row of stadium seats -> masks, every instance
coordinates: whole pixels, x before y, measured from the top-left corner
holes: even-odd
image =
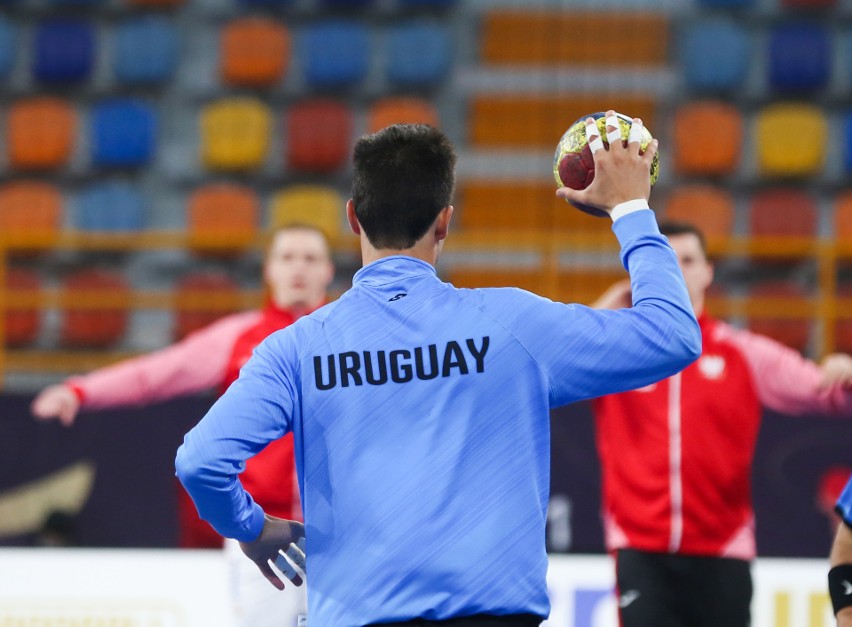
[[[390,88],[431,87],[448,77],[453,61],[453,47],[449,28],[433,20],[417,19],[392,23],[381,29],[381,38],[364,23],[339,19],[318,21],[292,29],[273,17],[239,17],[223,25],[220,32],[219,77],[225,87],[272,87],[281,83],[289,70],[291,55],[298,59],[298,67],[305,85],[310,89],[342,88],[362,83],[370,72],[374,46],[384,47],[384,77]],[[177,22],[168,18],[151,16],[131,19],[115,27],[111,52],[112,74],[118,86],[155,86],[173,79],[181,61],[181,32]],[[92,78],[97,59],[100,34],[92,24],[73,19],[49,19],[37,25],[33,36],[32,73],[34,80],[44,84],[79,84]],[[0,19],[0,79],[7,79],[15,69],[20,53],[16,29],[12,22]]]
[[[253,188],[227,183],[215,183],[199,187],[188,198],[186,204],[186,227],[189,247],[201,249],[212,247],[218,250],[244,249],[254,243],[261,227],[261,202]],[[43,246],[57,237],[65,222],[63,196],[55,186],[45,182],[19,181],[0,186],[0,231],[4,232],[6,243],[16,247],[25,247],[33,242]],[[142,194],[129,183],[117,181],[95,183],[76,196],[71,229],[85,232],[118,233],[137,232],[145,229],[146,202]],[[297,222],[312,224],[320,228],[334,241],[341,235],[344,198],[334,188],[317,185],[294,185],[271,195],[268,204],[268,227]]]
[[[134,309],[152,307],[163,308],[173,312],[172,338],[179,339],[229,313],[259,303],[259,293],[243,291],[236,281],[227,274],[215,271],[192,271],[179,279],[172,290],[160,293],[134,291],[125,277],[119,272],[101,269],[90,269],[73,272],[64,277],[55,288],[48,289],[37,271],[14,267],[6,275],[7,295],[11,304],[4,318],[5,345],[14,348],[31,346],[38,342],[44,325],[43,318],[50,305],[54,305],[61,315],[56,345],[63,348],[105,349],[114,346],[121,341],[128,328],[130,314]],[[493,266],[453,266],[444,276],[459,287],[517,286],[539,293],[547,293],[572,302],[589,302],[613,282],[626,276],[624,272],[599,268],[583,269],[562,269],[554,275],[537,268],[497,267]],[[747,316],[748,326],[758,332],[774,337],[800,351],[806,351],[813,332],[811,320],[817,302],[802,285],[789,281],[768,281],[754,286],[749,292],[749,298],[764,309],[780,306],[790,313],[787,317],[768,316],[755,313]],[[835,343],[840,350],[852,350],[852,320],[841,318],[834,324]],[[837,297],[852,298],[852,283],[839,287]],[[710,297],[710,308],[726,297],[717,290]]]
[[[20,100],[10,106],[7,118],[7,140],[8,162],[11,169],[24,171],[60,169],[68,165],[80,140],[80,115],[70,102],[59,98],[38,96]],[[200,160],[209,170],[244,171],[263,167],[273,139],[273,116],[270,108],[260,100],[249,98],[227,98],[203,106],[200,116]],[[301,172],[334,172],[347,164],[354,136],[354,110],[341,101],[325,98],[303,100],[284,111],[285,168]],[[155,160],[159,141],[157,109],[145,101],[134,99],[109,99],[92,106],[88,112],[88,138],[84,143],[90,150],[89,161],[91,168],[131,168],[148,166]],[[414,98],[386,97],[372,103],[367,112],[367,133],[395,122],[424,122],[438,125],[438,112],[429,101]]]
[[[0,0],[0,6],[11,7],[27,7],[34,3],[38,6],[46,5],[51,8],[57,9],[68,8],[101,8],[108,4],[108,0]],[[367,9],[377,4],[378,0],[312,0],[319,9],[329,10],[344,9]],[[457,0],[392,0],[395,6],[402,9],[440,9],[451,7],[456,4]],[[179,7],[193,3],[189,0],[121,0],[121,4],[129,8],[147,8],[162,9]],[[299,0],[230,0],[234,5],[249,8],[286,8],[297,4]],[[205,4],[201,2],[196,4]]]

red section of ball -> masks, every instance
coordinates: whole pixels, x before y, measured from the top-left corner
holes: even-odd
[[[594,161],[589,147],[585,146],[580,153],[568,153],[561,159],[558,168],[559,175],[561,180],[566,187],[579,190],[584,189],[591,183],[594,178]]]

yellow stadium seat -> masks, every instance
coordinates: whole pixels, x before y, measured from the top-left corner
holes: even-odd
[[[694,185],[679,188],[670,195],[665,205],[663,216],[668,221],[683,222],[691,224],[699,228],[707,238],[726,238],[732,236],[735,210],[733,199],[729,193],[721,188],[712,186]]]
[[[485,13],[482,26],[481,59],[487,64],[521,65],[566,64],[661,66],[666,65],[669,34],[668,20],[664,14],[632,12],[616,13],[612,12],[568,11],[550,9],[532,10],[500,9]]]
[[[270,207],[270,229],[293,224],[307,224],[319,228],[333,244],[341,238],[341,227],[344,219],[346,202],[342,195],[332,188],[312,185],[296,185],[288,188],[274,195]]]
[[[207,168],[214,170],[239,171],[259,168],[263,163],[267,153],[272,124],[270,114],[266,106],[258,100],[247,98],[230,98],[205,106],[201,118],[201,143],[202,161]]]
[[[655,133],[654,124],[655,96],[651,95],[630,95],[610,93],[596,95],[576,93],[569,96],[540,96],[496,94],[480,95],[473,99],[470,106],[469,123],[470,140],[475,146],[485,148],[534,148],[555,150],[558,140],[574,121],[584,115],[609,108],[632,117],[640,117],[651,132]]]
[[[742,146],[742,118],[738,108],[725,103],[708,101],[691,103],[683,106],[676,111],[674,122],[674,162],[677,172],[683,174],[708,175],[722,175],[732,173],[739,163]]]
[[[429,101],[411,97],[388,97],[376,101],[370,108],[368,115],[368,132],[372,133],[393,124],[413,124],[417,123],[426,124],[436,127],[440,125],[439,116],[434,106]]]
[[[819,107],[805,104],[786,103],[767,106],[758,114],[756,122],[756,143],[758,167],[760,174],[768,176],[778,176],[782,177],[811,175],[816,173],[822,168],[825,158],[827,142],[827,123],[824,114]]]

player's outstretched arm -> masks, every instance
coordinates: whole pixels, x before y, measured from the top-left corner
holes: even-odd
[[[833,353],[824,357],[820,364],[822,375],[821,386],[825,388],[835,385],[839,385],[845,388],[852,388],[852,356],[841,353]]]
[[[72,388],[65,384],[56,384],[46,388],[37,395],[31,404],[31,412],[38,420],[57,419],[65,426],[70,426],[74,421],[80,409],[80,400]]]
[[[241,542],[240,546],[246,556],[254,562],[269,582],[281,591],[285,588],[285,584],[272,568],[270,563],[297,587],[304,583],[298,571],[305,572],[305,529],[303,524],[296,521],[282,519],[266,515],[261,533],[257,539],[251,542]]]

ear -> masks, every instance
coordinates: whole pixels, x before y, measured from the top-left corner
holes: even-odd
[[[451,205],[441,210],[436,221],[436,225],[435,236],[438,241],[444,240],[448,235],[450,223],[454,209],[455,208]]]
[[[357,235],[361,235],[361,227],[356,216],[354,203],[352,199],[349,199],[346,204],[346,213],[348,222],[353,233]]]

